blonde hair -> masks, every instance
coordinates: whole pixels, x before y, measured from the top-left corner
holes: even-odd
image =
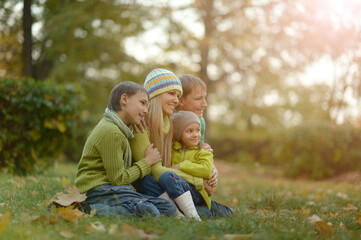
[[[187,95],[191,93],[191,92],[194,88],[199,87],[204,90],[207,91],[207,87],[204,81],[203,81],[199,78],[193,75],[189,74],[184,74],[179,77],[179,79],[181,82],[183,90],[183,94],[182,97],[186,97]]]
[[[162,156],[163,166],[168,167],[172,166],[171,165],[172,141],[173,131],[173,127],[171,121],[169,121],[170,125],[170,130],[165,136],[163,132],[164,118],[161,102],[161,95],[158,95],[150,99],[148,106],[147,125],[152,127],[149,128],[150,138],[150,142],[154,144],[154,147],[158,149]],[[165,116],[168,117],[170,116]]]

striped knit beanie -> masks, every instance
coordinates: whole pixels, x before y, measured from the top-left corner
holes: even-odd
[[[151,99],[156,96],[165,92],[172,90],[179,90],[181,96],[183,92],[181,83],[178,77],[172,72],[168,70],[159,68],[151,71],[146,78],[145,82],[144,83],[144,88],[148,91],[149,95],[149,99]]]

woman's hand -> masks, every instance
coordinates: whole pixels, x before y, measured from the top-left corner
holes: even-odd
[[[218,172],[217,168],[213,165],[213,167],[211,175],[211,179],[209,179],[207,183],[214,188],[215,187],[217,186],[218,182]]]
[[[207,192],[209,196],[212,196],[213,188],[212,186],[208,184],[208,180],[207,179],[203,179],[203,181],[204,187]]]
[[[138,133],[140,130],[143,134],[144,132],[144,131],[148,129],[147,125],[145,121],[144,117],[143,117],[140,122],[141,123],[137,125],[133,124],[133,128],[136,133]]]
[[[153,144],[150,144],[147,148],[145,152],[145,159],[148,163],[151,166],[161,161],[162,161],[161,155],[158,149],[157,148],[153,148]]]
[[[180,166],[181,165],[177,164],[172,166],[169,168],[180,170]]]
[[[213,150],[209,144],[207,143],[202,142],[201,144],[201,148],[209,152],[213,153]]]

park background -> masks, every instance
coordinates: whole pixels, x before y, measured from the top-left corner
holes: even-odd
[[[168,69],[178,75],[191,74],[198,76],[207,84],[206,141],[213,147],[215,158],[220,164],[221,180],[225,172],[242,182],[236,189],[246,195],[259,187],[257,178],[267,183],[269,177],[286,179],[297,186],[307,180],[307,186],[317,186],[320,182],[351,178],[351,185],[340,189],[358,189],[354,184],[360,182],[361,132],[360,104],[361,84],[361,2],[357,0],[246,0],[144,1],[127,0],[89,1],[23,0],[0,0],[0,165],[4,179],[13,178],[16,183],[30,175],[46,179],[54,167],[72,168],[61,177],[60,185],[42,197],[61,190],[64,176],[72,180],[87,134],[102,117],[112,87],[121,81],[132,81],[142,84],[146,76],[152,69],[160,67]],[[278,189],[273,186],[262,185],[253,198],[233,197],[231,188],[217,196],[235,207],[238,203],[251,209],[261,208],[264,214],[284,208]],[[335,190],[344,205],[349,204],[358,209],[358,197]],[[346,236],[359,236],[359,224],[355,213],[349,216],[353,231]],[[310,215],[317,210],[301,205],[310,201],[294,206],[301,214]],[[343,228],[331,229],[322,225],[318,233],[333,234]],[[240,233],[253,233],[261,230],[246,225]],[[254,217],[251,212],[240,212],[240,217]],[[309,197],[311,189],[296,191],[294,197],[305,191]],[[238,169],[240,175],[229,173],[228,168]],[[246,235],[246,237],[264,238],[264,235]],[[259,198],[264,205],[258,207]],[[219,237],[220,232],[210,236]],[[8,201],[8,194],[2,201]],[[304,232],[312,235],[314,231]]]

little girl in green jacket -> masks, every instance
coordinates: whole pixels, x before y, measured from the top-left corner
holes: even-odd
[[[174,139],[172,154],[172,168],[177,169],[192,176],[207,179],[211,177],[213,166],[213,155],[212,153],[201,148],[200,145],[201,138],[200,123],[199,117],[193,112],[189,111],[180,111],[170,116],[173,124],[173,141]],[[213,188],[209,189],[202,189],[191,195],[196,196],[196,200],[193,196],[193,200],[196,205],[203,205],[211,210],[213,217],[221,217],[233,215],[232,209],[212,200],[210,196]]]

